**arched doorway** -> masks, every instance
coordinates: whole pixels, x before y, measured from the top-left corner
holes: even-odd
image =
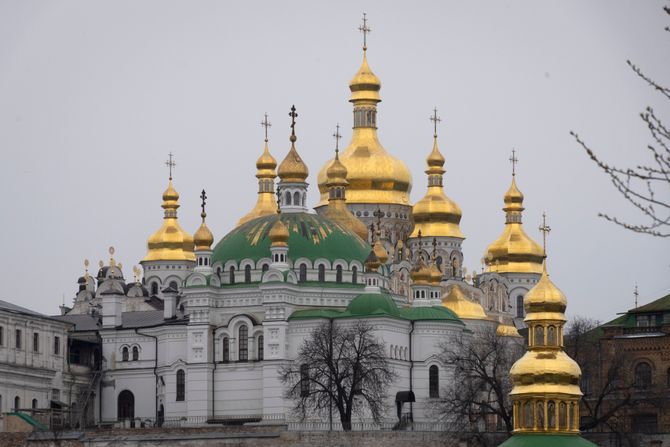
[[[134,396],[132,392],[128,390],[124,390],[119,394],[118,399],[118,420],[130,420],[134,419]]]

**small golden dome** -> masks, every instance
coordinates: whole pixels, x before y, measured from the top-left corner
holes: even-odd
[[[259,180],[259,190],[256,203],[253,209],[245,215],[239,219],[236,225],[238,227],[247,222],[260,217],[275,214],[277,210],[276,198],[274,192],[274,180],[276,176],[275,170],[277,163],[273,156],[270,154],[267,140],[266,139],[263,154],[258,159],[256,163],[257,171],[256,176]]]
[[[352,95],[350,101],[352,102],[364,100],[367,101],[380,102],[381,100],[379,93],[381,86],[381,80],[373,73],[368,64],[366,51],[363,52],[363,60],[360,68],[350,82],[349,85]]]
[[[348,186],[347,175],[347,168],[343,165],[339,159],[339,155],[340,154],[336,153],[336,157],[330,164],[326,172],[327,176],[325,185],[328,187],[341,186]]]
[[[178,192],[174,189],[171,178],[168,187],[163,194],[164,221],[161,227],[149,237],[147,244],[148,248],[148,252],[143,261],[157,261],[161,260],[178,261],[195,261],[193,237],[189,233],[182,229],[177,220],[177,210],[180,206],[178,202],[179,196]]]
[[[430,284],[431,278],[431,271],[429,267],[425,263],[422,257],[420,257],[415,267],[410,271],[410,276],[414,285],[426,285]]]
[[[279,213],[275,222],[271,228],[269,232],[268,236],[271,242],[271,247],[284,247],[288,246],[289,232],[287,227],[282,221]]]
[[[442,280],[442,273],[437,265],[434,258],[433,260],[430,267],[430,283],[435,286],[439,286]]]
[[[458,317],[462,319],[489,320],[489,318],[481,305],[467,298],[458,284],[455,284],[447,294],[442,299],[442,305],[457,314]]]
[[[276,177],[275,170],[277,166],[277,163],[274,157],[269,152],[268,142],[266,140],[263,152],[256,162],[257,171],[256,178],[270,178],[274,179]]]
[[[502,323],[497,326],[496,333],[497,335],[503,337],[507,337],[522,338],[515,326],[503,324]]]
[[[366,259],[365,262],[365,270],[368,272],[377,272],[381,264],[375,253],[374,249],[371,249],[370,253]]]
[[[523,204],[524,197],[517,186],[513,175],[512,183],[504,197],[505,206],[503,210],[506,214],[506,224],[502,235],[487,247],[484,259],[490,271],[501,273],[541,273],[544,256],[544,251],[541,246],[526,234],[521,223],[521,214],[524,209]]]
[[[296,149],[293,142],[290,149],[284,160],[280,164],[277,172],[278,176],[282,182],[294,183],[304,183],[309,174],[309,171],[306,165],[301,158]]]
[[[459,206],[445,195],[442,184],[443,167],[445,160],[439,150],[436,137],[433,148],[427,159],[428,187],[426,195],[413,206],[412,216],[414,221],[414,228],[410,237],[418,237],[418,233],[428,237],[447,237],[464,238],[459,225],[462,216],[462,212]]]
[[[545,265],[540,280],[531,290],[526,293],[524,300],[524,308],[527,314],[526,319],[531,320],[535,318],[533,314],[540,313],[564,313],[567,305],[567,298],[554,284],[549,278]],[[553,319],[565,320],[564,315],[557,316],[552,316]]]
[[[211,250],[211,246],[214,241],[213,235],[207,226],[205,220],[206,216],[205,212],[201,213],[202,221],[200,226],[194,235],[195,251],[206,251]]]
[[[388,253],[381,242],[380,243],[379,234],[377,234],[377,237],[373,247],[375,254],[380,262],[383,264],[387,263],[388,257]]]

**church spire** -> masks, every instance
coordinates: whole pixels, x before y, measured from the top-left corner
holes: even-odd
[[[295,144],[297,137],[295,132],[296,120],[298,114],[294,105],[293,105],[289,114],[291,118],[291,135],[290,137],[291,147],[288,153],[284,159],[280,164],[278,170],[279,183],[282,193],[280,198],[281,202],[282,211],[287,213],[296,212],[307,212],[306,202],[307,184],[305,180],[308,177],[309,171],[306,165],[298,153]]]

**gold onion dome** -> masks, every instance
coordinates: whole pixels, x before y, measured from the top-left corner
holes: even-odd
[[[148,248],[148,252],[143,261],[159,261],[163,260],[176,261],[184,260],[189,261],[195,261],[194,248],[194,239],[189,233],[182,229],[177,220],[177,210],[180,206],[178,202],[179,196],[172,183],[172,178],[170,177],[168,187],[163,194],[164,221],[161,227],[149,237],[147,244]]]
[[[455,313],[461,319],[486,320],[490,320],[489,319],[481,305],[467,298],[459,285],[455,284],[451,289],[442,299],[442,305]]]
[[[380,240],[380,234],[378,230],[376,234],[376,239],[374,244],[373,249],[379,261],[383,264],[387,263],[388,257],[388,253],[384,247]]]
[[[440,285],[442,278],[442,273],[437,265],[437,264],[434,259],[431,264],[430,271],[430,283],[433,285]]]
[[[514,326],[501,323],[497,326],[496,333],[498,336],[505,337],[522,338],[515,326]]]
[[[362,65],[349,84],[351,95],[350,101],[354,107],[354,122],[352,138],[349,145],[340,157],[342,163],[348,171],[347,178],[349,184],[347,192],[347,202],[357,204],[392,204],[409,205],[412,180],[411,174],[404,162],[390,155],[381,144],[377,135],[376,108],[381,99],[379,93],[382,83],[370,68],[364,51]],[[327,171],[333,161],[329,159],[319,171],[317,181],[321,195],[318,207],[325,206],[328,202]]]
[[[550,318],[565,321],[564,313],[567,306],[567,299],[563,292],[558,289],[550,279],[547,272],[545,263],[543,267],[541,278],[535,286],[525,295],[524,302],[524,307],[527,314],[527,319],[535,318],[538,316],[547,317],[546,313],[551,313]]]
[[[541,246],[527,235],[523,228],[521,220],[523,209],[523,195],[516,185],[515,177],[513,174],[512,183],[504,197],[506,220],[505,227],[502,235],[487,248],[484,259],[490,271],[501,273],[541,273],[544,256],[544,252]]]
[[[413,206],[412,215],[414,222],[414,228],[410,237],[417,237],[419,232],[425,236],[438,237],[442,236],[446,237],[465,238],[459,226],[462,215],[460,207],[445,195],[443,188],[443,175],[445,171],[443,167],[445,160],[438,147],[437,136],[435,136],[433,148],[426,160],[428,168],[425,172],[428,176],[428,187],[426,195]]]
[[[201,215],[202,221],[200,226],[194,235],[195,251],[210,251],[212,245],[214,241],[213,235],[209,229],[206,224],[206,216],[205,207],[206,193],[204,189],[201,194],[202,202],[202,210]]]
[[[288,153],[284,159],[280,164],[277,172],[278,176],[282,182],[293,183],[304,183],[309,174],[309,170],[298,153],[295,147],[295,135],[291,135],[291,147]]]
[[[381,264],[375,253],[374,249],[372,249],[369,254],[365,261],[365,270],[368,272],[377,272]]]
[[[326,185],[329,190],[329,200],[328,205],[324,212],[325,217],[351,230],[365,241],[368,239],[368,230],[366,225],[360,220],[353,215],[346,205],[346,188],[348,184],[347,177],[347,168],[339,161],[339,156],[336,152],[336,157],[328,168]]]
[[[289,235],[289,231],[286,225],[282,222],[281,218],[281,214],[277,214],[277,218],[275,222],[272,226],[269,232],[268,236],[271,242],[271,247],[284,247],[288,246]]]
[[[274,181],[276,177],[275,171],[277,163],[274,157],[270,154],[267,140],[266,138],[264,150],[256,162],[257,173],[256,174],[259,184],[259,189],[256,203],[253,209],[248,213],[239,219],[236,226],[239,226],[249,221],[259,217],[275,214],[277,211],[277,206],[274,191]]]
[[[431,272],[430,268],[426,265],[421,255],[415,267],[411,270],[410,274],[413,284],[418,285],[426,285],[430,284],[431,278]]]

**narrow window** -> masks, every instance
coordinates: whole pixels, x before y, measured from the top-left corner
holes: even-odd
[[[39,352],[39,334],[37,333],[33,333],[33,352]]]
[[[223,337],[222,346],[222,361],[225,362],[229,362],[230,358],[230,349],[229,338],[227,337]]]
[[[318,268],[318,281],[321,282],[325,282],[325,268],[324,264],[320,264]]]
[[[185,371],[181,369],[176,372],[176,401],[185,401]]]
[[[547,406],[547,410],[548,428],[551,429],[556,429],[556,409],[554,401],[549,401]]]
[[[299,205],[301,202],[301,200],[299,192],[296,191],[294,194],[294,203],[295,205]]]
[[[124,346],[122,350],[122,361],[128,361],[129,359],[129,354],[128,347],[126,347]]]
[[[16,329],[15,334],[15,348],[18,349],[22,349],[22,332],[20,329]]]
[[[233,266],[232,265],[229,269],[229,283],[231,284],[235,284],[235,267]]]
[[[32,405],[32,409],[37,409],[38,405],[38,403],[37,399],[33,399],[32,402],[31,407]]]
[[[640,388],[650,388],[652,380],[651,379],[651,366],[647,362],[642,362],[637,364],[634,371],[634,376],[635,378],[634,383],[635,387]]]
[[[307,265],[303,263],[303,264],[300,265],[299,270],[299,282],[305,282],[307,279]]]
[[[541,346],[545,345],[544,338],[544,327],[539,325],[535,327],[534,336],[534,345],[537,346]]]
[[[18,396],[16,396],[14,400],[14,409],[16,410],[20,408],[20,397]]]
[[[172,281],[171,283],[170,281],[169,287],[175,290],[176,292],[178,289],[178,283],[176,281]]]
[[[137,346],[133,346],[132,351],[132,360],[135,361],[139,360],[139,350]]]
[[[300,367],[300,393],[301,397],[305,397],[309,395],[310,386],[309,379],[309,366],[306,364],[302,364]]]
[[[545,426],[544,409],[544,403],[542,402],[538,402],[537,405],[537,412],[536,423],[537,428],[542,430]]]
[[[340,265],[339,264],[336,268],[336,281],[337,283],[341,283],[342,281],[342,266]]]
[[[264,360],[264,337],[265,336],[261,335],[258,337],[257,348],[257,359],[260,360]]]
[[[157,295],[158,293],[158,283],[156,282],[152,282],[151,287],[151,294],[153,295]]]
[[[251,283],[251,267],[250,265],[246,265],[245,268],[245,283]]]
[[[269,264],[264,264],[262,267],[262,272],[267,272],[269,268]]]
[[[522,295],[518,295],[516,299],[516,312],[517,318],[523,318],[524,316],[524,303],[523,305],[524,298]]]
[[[353,266],[352,269],[352,282],[353,284],[357,284],[358,280],[357,276],[358,274],[358,270],[357,266]]]
[[[291,205],[291,194],[288,190],[285,194],[285,201],[284,205]]]
[[[248,361],[248,327],[244,324],[239,327],[239,344],[238,361]]]
[[[439,370],[436,365],[432,365],[429,369],[429,398],[439,398]]]
[[[4,327],[1,327],[0,325],[0,346],[4,346]]]
[[[533,426],[533,407],[531,401],[526,401],[523,408],[524,416],[524,428],[532,428]]]
[[[59,355],[60,353],[60,338],[59,336],[55,336],[54,339],[54,353],[55,355]]]

